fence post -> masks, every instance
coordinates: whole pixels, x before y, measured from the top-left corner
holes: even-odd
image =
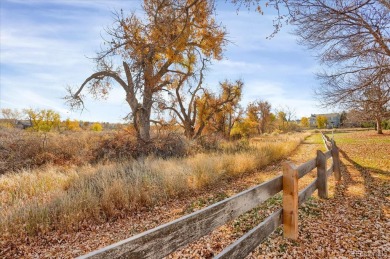
[[[298,239],[298,172],[295,165],[289,162],[283,163],[283,223],[284,237],[296,240]]]
[[[337,146],[335,141],[333,139],[332,142],[332,147],[331,151],[333,162],[333,167],[334,175],[336,180],[339,181],[341,180],[340,163],[339,153],[339,149]]]
[[[317,164],[317,180],[318,196],[321,198],[328,198],[328,192],[326,168],[326,159],[325,155],[322,151],[318,150],[317,151],[317,158],[316,156]]]

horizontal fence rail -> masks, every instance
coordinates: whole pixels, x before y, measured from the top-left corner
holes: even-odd
[[[181,247],[209,233],[216,228],[220,226],[257,206],[282,190],[282,176],[278,176],[257,186],[214,204],[208,207],[168,223],[127,239],[80,257],[81,258],[116,258],[120,257],[135,258],[159,258],[169,254]]]
[[[155,228],[82,256],[78,258],[161,258],[168,255],[182,247],[210,233],[215,229],[236,218],[242,214],[256,207],[279,192],[283,190],[283,207],[274,212],[258,225],[226,248],[214,258],[243,258],[251,252],[273,232],[278,226],[283,225],[284,236],[288,238],[297,239],[298,235],[298,206],[302,205],[318,188],[319,198],[327,198],[327,179],[334,171],[336,180],[340,180],[338,148],[333,140],[322,134],[323,141],[327,149],[325,153],[318,151],[316,157],[298,166],[288,162],[283,165],[283,174],[272,179],[205,208]],[[298,180],[310,172],[317,167],[317,178],[298,193]],[[329,168],[326,167],[326,161],[332,157],[332,162]]]

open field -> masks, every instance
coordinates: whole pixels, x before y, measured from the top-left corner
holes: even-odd
[[[344,131],[336,132],[334,136],[335,141],[337,142],[354,162],[363,167],[371,169],[374,171],[390,171],[390,131],[385,130],[383,135],[377,134],[373,131],[362,131],[352,132]]]
[[[32,170],[24,170],[5,174],[0,177],[0,194],[1,208],[0,217],[1,239],[7,239],[11,236],[17,237],[43,235],[51,231],[69,232],[78,231],[86,226],[114,220],[135,209],[144,206],[148,207],[160,201],[186,194],[216,183],[222,179],[238,177],[245,173],[259,169],[272,162],[282,159],[292,152],[308,136],[307,132],[274,136],[269,136],[261,140],[254,139],[249,142],[241,142],[221,144],[221,151],[212,153],[199,153],[189,157],[164,159],[152,156],[141,159],[118,163],[109,163],[76,167],[64,167],[48,166]]]

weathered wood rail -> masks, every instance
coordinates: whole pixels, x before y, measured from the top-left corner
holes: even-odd
[[[82,256],[78,258],[161,258],[213,231],[215,229],[236,218],[242,214],[256,207],[279,192],[283,190],[283,207],[273,213],[257,226],[245,234],[218,254],[215,258],[243,258],[251,252],[279,226],[283,223],[284,236],[288,238],[297,239],[298,235],[298,206],[305,202],[318,188],[319,198],[327,198],[328,194],[327,182],[330,175],[334,171],[336,180],[340,180],[339,158],[338,149],[335,142],[322,134],[322,138],[327,149],[325,153],[318,151],[316,157],[298,166],[288,162],[284,164],[282,174],[270,180],[203,209],[129,238]],[[298,180],[307,174],[317,167],[317,178],[298,193]],[[328,169],[326,165],[328,158],[332,158],[332,164]]]

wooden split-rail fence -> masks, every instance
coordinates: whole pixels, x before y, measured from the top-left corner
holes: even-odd
[[[334,172],[335,180],[341,180],[339,152],[335,142],[322,134],[323,140],[327,150],[325,153],[318,150],[316,157],[298,166],[286,161],[283,166],[283,174],[261,184],[200,210],[170,222],[85,255],[78,258],[161,258],[168,255],[182,247],[206,235],[215,229],[236,218],[242,214],[256,207],[279,192],[283,190],[283,207],[274,212],[262,222],[226,248],[214,258],[244,258],[272,233],[277,227],[283,224],[284,237],[292,239],[298,239],[298,207],[302,204],[318,189],[318,197],[323,198],[328,198],[328,177]],[[298,193],[298,180],[317,167],[317,178]],[[327,161],[332,157],[332,163],[327,168]]]

